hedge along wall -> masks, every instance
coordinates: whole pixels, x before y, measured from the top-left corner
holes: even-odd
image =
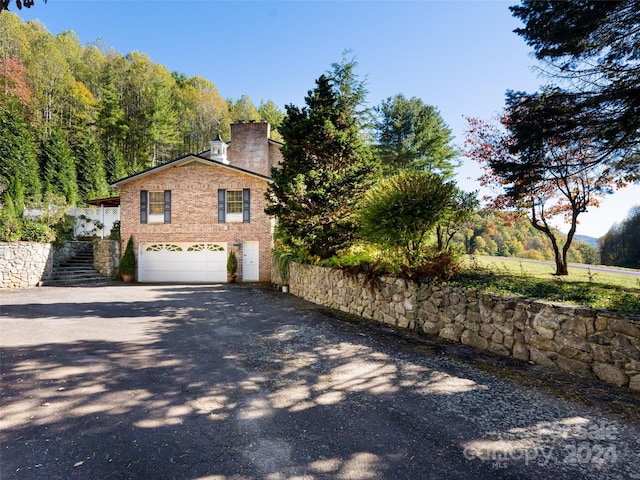
[[[289,274],[289,287],[292,294],[310,301],[336,310],[465,344],[478,349],[586,376],[594,375],[604,382],[640,391],[640,317],[519,297],[506,297],[448,286],[427,285],[420,287],[415,283],[392,277],[383,277],[373,284],[366,284],[364,275],[348,275],[339,270],[295,264],[291,264]]]
[[[51,244],[45,243],[21,242],[13,243],[0,243],[0,288],[24,288],[38,285],[45,277],[51,273],[54,263],[53,248]]]

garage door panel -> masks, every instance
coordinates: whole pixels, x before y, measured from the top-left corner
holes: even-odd
[[[140,250],[140,258],[139,281],[144,282],[191,282],[195,283],[214,282],[226,282],[226,262],[227,256],[226,243],[191,243],[181,242],[179,243],[152,243],[142,244]]]

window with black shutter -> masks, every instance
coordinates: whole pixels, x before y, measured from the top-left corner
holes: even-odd
[[[249,223],[250,221],[250,189],[243,189],[242,194],[243,216],[243,222],[245,223]]]
[[[218,223],[225,223],[226,219],[226,214],[225,216],[226,208],[226,190],[222,189],[218,189]]]
[[[140,190],[140,224],[146,224],[148,220],[148,192],[145,190]]]
[[[142,190],[140,193],[140,219],[141,223],[171,223],[171,190],[159,191],[150,191]]]
[[[235,190],[233,189],[218,189],[218,222],[223,223],[227,222],[229,223],[242,222],[246,223],[250,222],[250,189]]]

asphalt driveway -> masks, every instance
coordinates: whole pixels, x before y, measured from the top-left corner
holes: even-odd
[[[0,410],[0,477],[4,479],[337,479],[640,479],[640,397],[571,378],[561,380],[536,369],[476,355],[464,347],[420,341],[387,328],[345,318],[294,297],[259,286],[235,284],[202,286],[118,285],[95,288],[38,288],[0,292],[1,403]],[[517,381],[504,374],[509,366],[519,372]],[[545,387],[547,381],[566,394]]]

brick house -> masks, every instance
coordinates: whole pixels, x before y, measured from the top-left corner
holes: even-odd
[[[137,280],[141,282],[178,282],[201,283],[227,281],[226,263],[230,252],[234,251],[238,259],[238,281],[270,281],[274,220],[263,212],[266,205],[265,193],[270,180],[270,169],[281,161],[281,144],[269,139],[270,125],[264,122],[237,122],[231,126],[231,141],[228,145],[218,137],[212,141],[210,150],[197,154],[189,154],[114,182],[120,193],[120,227],[123,246],[133,235],[138,261]]]

